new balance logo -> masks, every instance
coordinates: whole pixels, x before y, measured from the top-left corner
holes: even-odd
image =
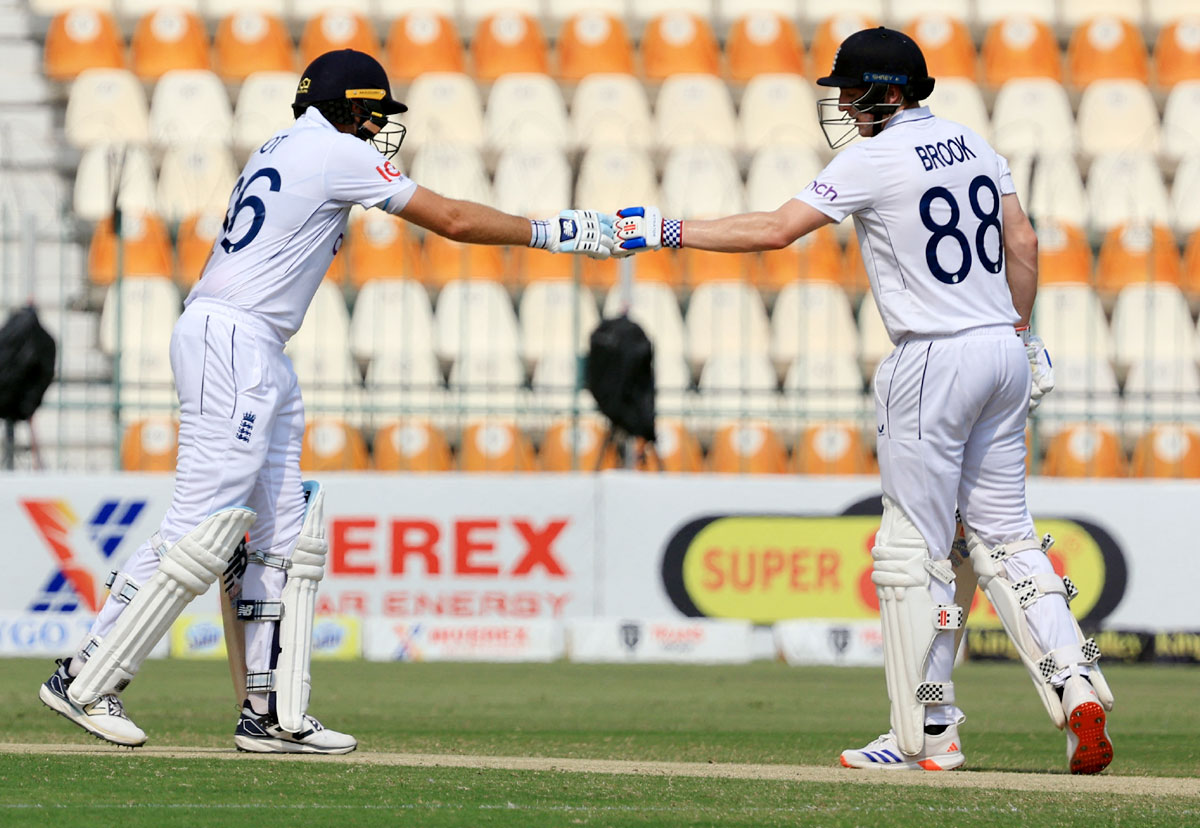
[[[575,238],[577,234],[577,226],[575,221],[570,219],[560,219],[560,241],[570,240]]]
[[[256,415],[250,412],[245,412],[242,416],[241,422],[236,433],[236,438],[244,442],[249,443],[254,423],[256,419]]]

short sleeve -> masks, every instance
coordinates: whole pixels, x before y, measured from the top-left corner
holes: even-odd
[[[871,161],[861,146],[857,145],[847,149],[835,157],[796,198],[808,204],[837,222],[871,205],[876,200],[875,187],[877,180]]]
[[[415,191],[416,185],[370,144],[347,135],[347,140],[336,141],[326,159],[325,172],[325,186],[330,197],[339,201],[359,204],[366,209],[386,203],[389,211],[401,210]]]
[[[998,166],[998,179],[1001,196],[1005,195],[1014,194],[1016,190],[1009,165],[1005,157],[997,153],[996,157]]]

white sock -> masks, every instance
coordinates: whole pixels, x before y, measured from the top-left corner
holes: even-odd
[[[252,709],[256,714],[263,715],[269,712],[269,704],[267,694],[259,693],[248,693],[248,699]]]

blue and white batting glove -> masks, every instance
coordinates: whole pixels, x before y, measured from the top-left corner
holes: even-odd
[[[555,253],[581,253],[597,259],[605,259],[612,255],[614,245],[613,230],[613,219],[611,215],[589,210],[563,210],[555,217],[545,220],[532,220],[530,247],[548,250]]]
[[[1022,339],[1031,367],[1032,375],[1031,396],[1029,406],[1029,413],[1033,412],[1039,406],[1043,396],[1053,390],[1055,386],[1054,374],[1052,362],[1045,345],[1039,336],[1032,334],[1028,326],[1017,327],[1017,333]]]
[[[663,219],[659,208],[652,206],[646,207],[638,206],[623,208],[616,213],[614,228],[617,245],[613,252],[617,256],[629,255],[646,250],[657,250],[663,247],[674,248],[682,248],[682,221]]]

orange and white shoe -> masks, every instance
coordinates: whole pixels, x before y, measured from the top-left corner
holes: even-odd
[[[841,752],[840,761],[844,767],[852,768],[888,770],[918,770],[931,771],[950,770],[960,767],[965,761],[956,725],[950,725],[939,735],[926,734],[923,748],[920,753],[910,756],[901,752],[893,731],[882,735],[861,749],[851,749]]]
[[[1072,774],[1095,774],[1105,769],[1113,759],[1114,754],[1112,742],[1106,728],[1106,713],[1093,687],[1086,677],[1072,674],[1062,688],[1062,699],[1067,721],[1066,725],[1068,765]]]

